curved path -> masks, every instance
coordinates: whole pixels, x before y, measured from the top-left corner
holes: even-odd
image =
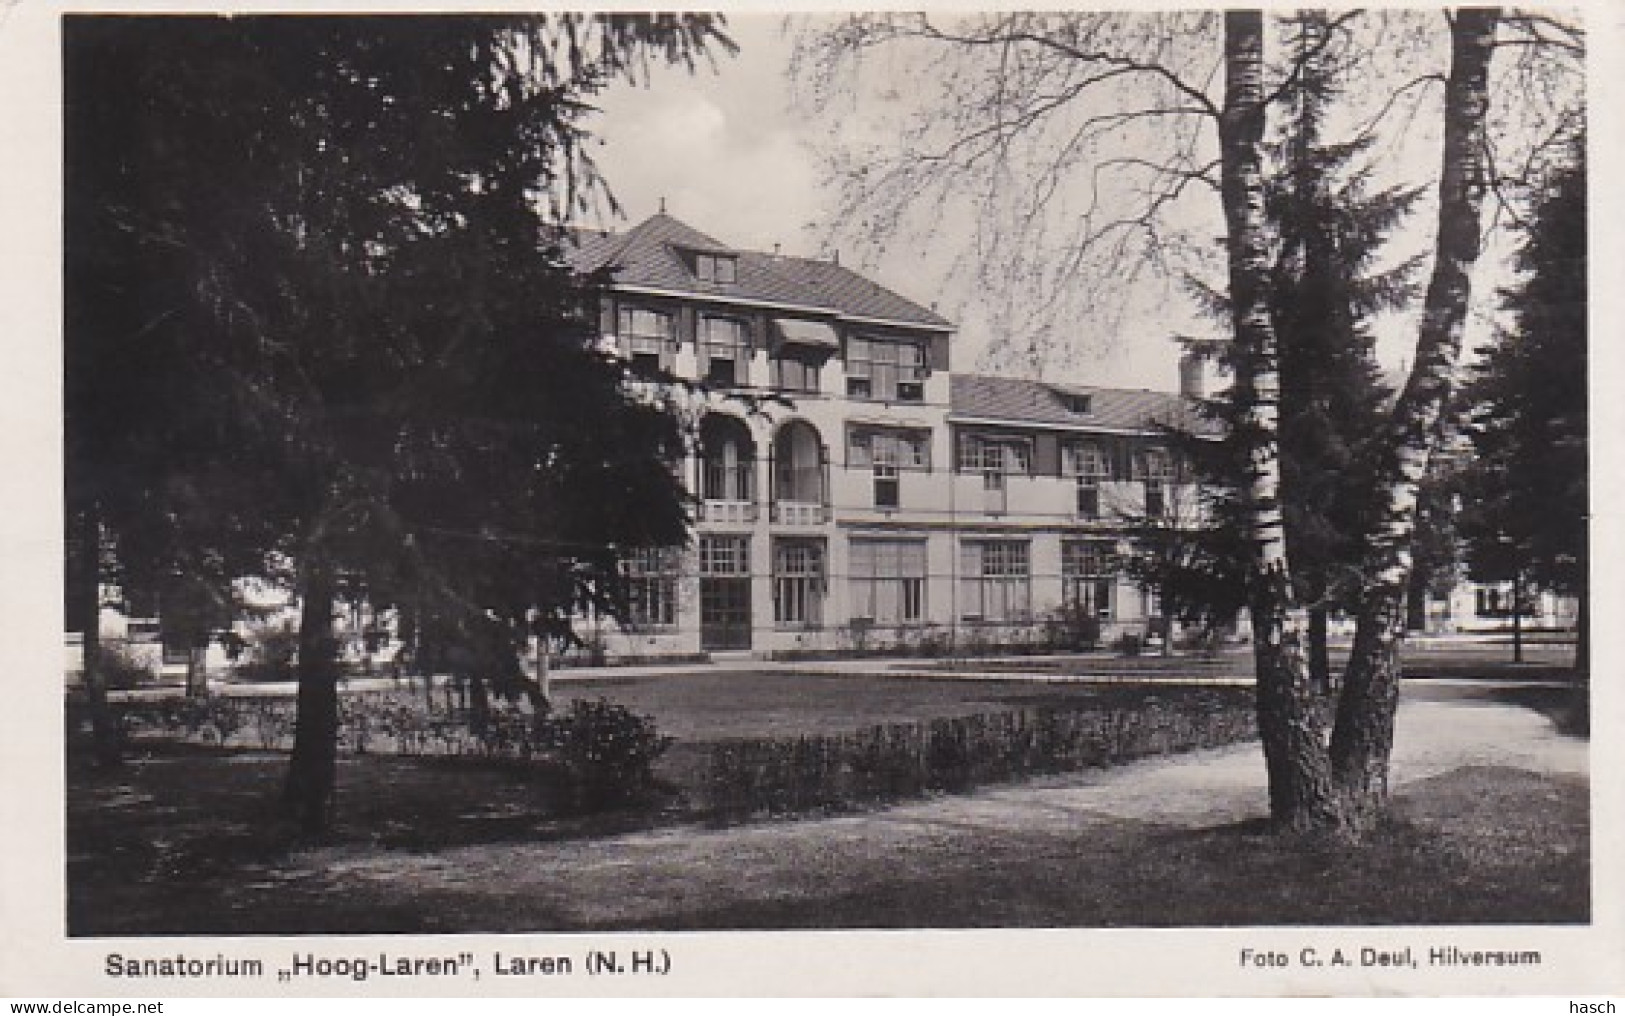
[[[1059,863],[1088,865],[1091,850],[1122,849],[1125,829],[1136,835],[1201,829],[1263,816],[1265,806],[1264,766],[1254,743],[914,802],[856,815],[711,829],[689,826],[586,841],[491,845],[420,854],[314,851],[298,859],[299,866],[332,881],[335,889],[366,887],[388,896],[405,889],[430,908],[438,896],[454,911],[474,895],[500,887],[506,899],[523,901],[494,923],[517,929],[617,927],[674,928],[711,925],[717,913],[757,915],[765,927],[789,907],[839,905],[868,893],[907,901],[933,878],[944,884],[997,884],[1001,858],[1053,858]],[[1584,775],[1587,771],[1587,742],[1558,735],[1543,715],[1442,684],[1408,684],[1399,714],[1393,774],[1398,786],[1466,766],[1502,766],[1548,775]]]

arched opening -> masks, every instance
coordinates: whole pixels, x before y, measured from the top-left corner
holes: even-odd
[[[772,458],[774,522],[817,523],[823,521],[828,499],[827,454],[815,427],[806,421],[792,420],[781,426],[774,436]]]
[[[699,483],[702,500],[717,509],[707,511],[708,517],[719,512],[725,516],[739,515],[742,520],[755,514],[738,512],[739,505],[754,507],[756,458],[755,444],[744,422],[735,417],[712,413],[703,418],[700,428]],[[734,506],[732,510],[720,510],[723,505]]]

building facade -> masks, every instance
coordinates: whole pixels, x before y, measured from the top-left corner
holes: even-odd
[[[726,653],[769,655],[906,645],[1035,642],[1062,605],[1097,619],[1104,639],[1147,632],[1155,613],[1154,600],[1113,568],[1129,519],[1152,515],[1179,517],[1194,509],[1194,491],[1181,480],[1166,440],[1168,425],[1191,425],[1191,402],[1177,394],[1068,385],[955,372],[952,325],[944,318],[833,262],[734,249],[662,213],[623,233],[580,233],[572,257],[582,271],[610,269],[614,280],[602,307],[601,341],[624,356],[710,386],[693,408],[690,453],[681,468],[695,498],[693,543],[686,549],[638,552],[629,563],[634,617],[624,626],[604,620],[589,634],[605,657],[651,658]]]

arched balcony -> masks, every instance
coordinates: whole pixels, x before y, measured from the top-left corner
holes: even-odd
[[[743,523],[753,522],[756,517],[756,447],[746,424],[734,416],[710,412],[701,421],[697,484],[701,497],[698,513],[700,520]]]
[[[829,518],[830,492],[827,451],[814,427],[804,420],[791,420],[780,427],[774,437],[771,455],[771,518],[774,523],[794,525],[819,525]]]

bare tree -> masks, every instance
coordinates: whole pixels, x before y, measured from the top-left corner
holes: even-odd
[[[1285,827],[1358,837],[1371,829],[1385,802],[1417,491],[1444,413],[1469,314],[1472,271],[1483,245],[1482,209],[1493,184],[1491,138],[1518,135],[1524,152],[1537,151],[1564,96],[1541,60],[1584,51],[1580,33],[1551,19],[1479,9],[1447,14],[1450,62],[1444,73],[1400,74],[1374,54],[1400,46],[1423,52],[1437,43],[1416,16],[1345,12],[1328,20],[1324,46],[1343,45],[1340,73],[1383,83],[1360,88],[1377,109],[1351,129],[1356,138],[1383,127],[1404,135],[1425,123],[1423,99],[1442,87],[1441,140],[1432,277],[1424,300],[1412,373],[1393,411],[1375,494],[1382,524],[1363,561],[1349,562],[1363,579],[1357,639],[1330,730],[1310,683],[1304,652],[1306,613],[1294,600],[1282,508],[1279,349],[1264,299],[1275,239],[1264,216],[1264,134],[1269,111],[1314,51],[1276,67],[1267,62],[1271,25],[1258,10],[1211,14],[1002,14],[967,18],[948,28],[924,16],[858,16],[802,38],[798,68],[813,108],[829,111],[841,102],[843,73],[873,86],[891,76],[930,76],[933,60],[944,69],[929,115],[887,143],[882,132],[848,154],[841,214],[874,242],[915,215],[940,220],[979,204],[978,252],[1000,267],[982,272],[983,285],[1018,284],[1028,319],[1049,317],[1047,333],[1029,332],[1013,358],[1037,361],[1065,310],[1130,288],[1141,274],[1167,280],[1214,267],[1210,191],[1217,192],[1224,217],[1223,265],[1233,336],[1239,423],[1248,451],[1244,493],[1253,554],[1247,585],[1255,637],[1258,707],[1274,818]],[[1549,92],[1496,119],[1491,112],[1491,58],[1499,41],[1540,59],[1519,57],[1509,79],[1544,84]],[[899,61],[877,70],[870,57],[883,49]]]

